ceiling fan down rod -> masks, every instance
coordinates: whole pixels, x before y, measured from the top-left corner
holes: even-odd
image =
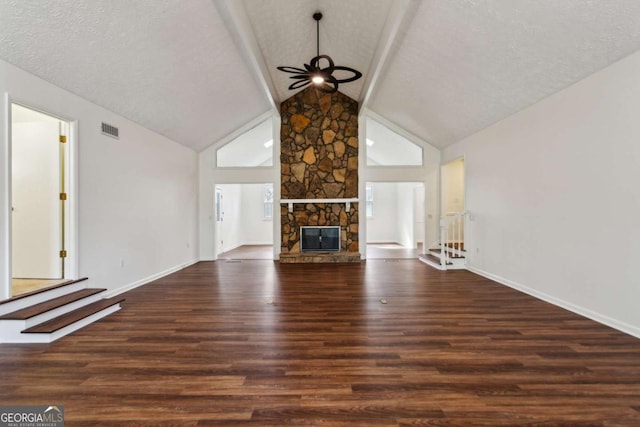
[[[322,18],[323,17],[322,13],[318,11],[313,14],[313,18],[316,20],[317,28],[317,56],[319,56],[319,22]]]

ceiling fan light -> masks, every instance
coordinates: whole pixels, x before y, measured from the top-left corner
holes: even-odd
[[[287,88],[290,90],[300,89],[310,84],[315,85],[318,90],[328,93],[332,93],[338,91],[338,84],[355,81],[362,77],[362,73],[352,68],[344,66],[336,66],[329,55],[320,55],[319,44],[319,22],[322,17],[322,13],[317,12],[312,16],[316,22],[317,37],[316,40],[316,56],[312,58],[309,64],[304,64],[304,69],[295,67],[283,66],[276,67],[278,70],[295,75],[289,77],[295,81]],[[337,70],[344,72],[351,73],[351,76],[344,78],[337,78],[332,73]]]

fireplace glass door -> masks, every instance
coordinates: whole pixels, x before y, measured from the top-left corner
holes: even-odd
[[[301,229],[301,252],[336,252],[340,251],[340,227],[338,226],[317,227],[303,226]]]

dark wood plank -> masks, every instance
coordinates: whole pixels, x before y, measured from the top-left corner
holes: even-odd
[[[441,265],[441,258],[435,256],[435,255],[428,253],[426,254],[422,254],[418,257],[421,258],[426,259],[438,265]],[[446,265],[452,265],[452,262],[445,262]]]
[[[4,319],[19,320],[25,320],[74,302],[82,299],[105,291],[107,289],[93,288],[86,288],[81,290],[74,292],[19,310],[0,316],[0,320]]]
[[[108,299],[103,299],[92,303],[49,320],[24,330],[22,333],[52,333],[94,314],[104,309],[124,301],[124,298],[120,297],[116,297]]]
[[[71,285],[83,281],[88,280],[88,277],[78,279],[70,280],[50,286],[19,294],[7,299],[0,301],[0,305],[41,293]]]
[[[64,405],[68,426],[263,426],[304,425],[323,426],[640,426],[640,340],[465,271],[438,271],[412,259],[392,263],[369,260],[365,263],[338,265],[282,265],[266,261],[203,262],[124,294],[127,308],[49,345],[0,345],[0,400],[5,404],[39,404],[51,401]]]

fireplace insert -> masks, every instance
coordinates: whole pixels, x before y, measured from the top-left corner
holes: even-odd
[[[340,226],[302,226],[300,234],[300,248],[301,252],[336,252],[340,251]]]

